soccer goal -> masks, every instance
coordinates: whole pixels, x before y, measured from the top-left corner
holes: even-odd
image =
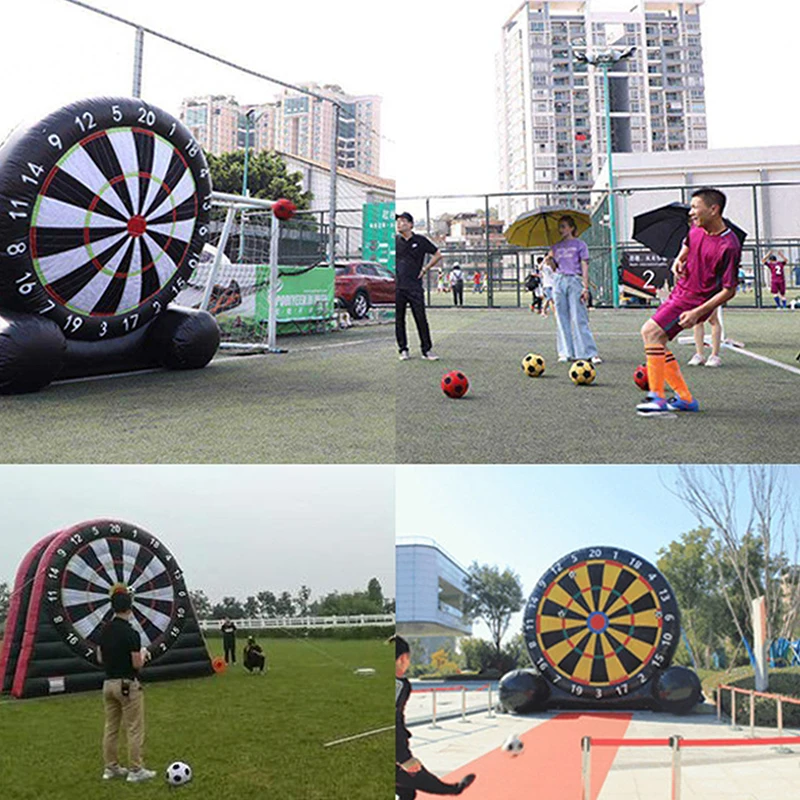
[[[214,206],[209,238],[195,272],[177,299],[179,304],[207,310],[217,319],[222,333],[221,347],[242,352],[286,353],[278,346],[278,332],[322,332],[332,328],[334,316],[334,271],[326,265],[327,234],[322,225],[313,215],[301,213],[284,220],[280,202],[214,192],[211,198]]]

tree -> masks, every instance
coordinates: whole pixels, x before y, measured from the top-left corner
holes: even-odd
[[[6,582],[0,582],[0,620],[4,621],[7,617],[10,605],[11,594],[9,586]]]
[[[800,572],[797,568],[800,540],[794,521],[797,517],[797,491],[790,485],[785,467],[760,465],[734,466],[680,467],[673,491],[702,524],[711,529],[713,536],[711,555],[724,601],[739,637],[751,641],[754,628],[753,599],[764,594],[767,610],[767,642],[778,636],[788,636],[794,626],[800,604]]]
[[[292,200],[299,209],[308,208],[313,197],[312,192],[302,192],[302,173],[298,172],[289,173],[285,162],[281,156],[275,152],[261,151],[255,153],[251,151],[248,162],[248,185],[250,196],[261,199],[274,200],[284,197]],[[223,153],[217,156],[206,152],[214,189],[221,192],[241,194],[243,186],[244,158],[244,149],[231,152]]]
[[[383,606],[383,614],[394,614],[396,611],[396,603],[395,599],[385,599]]]
[[[253,596],[248,596],[244,604],[244,608],[245,614],[248,618],[253,618],[258,616],[259,612],[259,604],[257,598]]]
[[[298,615],[303,617],[308,616],[309,610],[309,600],[311,596],[311,590],[307,585],[302,585],[298,591],[296,601],[297,611]]]
[[[339,616],[383,614],[383,605],[378,605],[364,592],[341,593],[333,592],[312,604],[312,613],[321,616]]]
[[[510,623],[511,616],[523,607],[523,595],[521,581],[518,575],[508,568],[501,573],[498,567],[486,565],[480,566],[474,561],[469,569],[465,584],[466,596],[464,606],[464,612],[468,619],[485,621],[490,630],[498,662],[502,653],[501,643]]]
[[[377,578],[373,578],[368,582],[367,593],[368,598],[375,603],[377,607],[382,608],[384,604],[384,599],[381,585]]]
[[[212,615],[213,619],[223,619],[227,617],[231,619],[240,619],[245,617],[244,609],[241,603],[233,596],[226,596],[218,603],[213,606]]]
[[[273,617],[277,615],[276,608],[277,601],[273,592],[266,590],[258,592],[257,597],[260,615],[266,617]]]
[[[212,606],[207,596],[203,590],[197,590],[195,591],[190,591],[189,593],[190,601],[199,619],[206,619],[212,617]]]
[[[276,601],[275,614],[280,617],[290,617],[294,616],[295,610],[295,603],[291,596],[290,592],[285,590]]]

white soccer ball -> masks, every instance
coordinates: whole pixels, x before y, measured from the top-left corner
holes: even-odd
[[[190,782],[192,778],[192,769],[187,763],[177,761],[170,764],[166,770],[166,781],[172,786],[181,786]]]
[[[524,744],[514,733],[505,740],[500,749],[512,757],[516,757],[522,753],[524,749]]]

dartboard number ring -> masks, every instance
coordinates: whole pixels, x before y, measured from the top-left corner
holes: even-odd
[[[647,683],[658,670],[668,665],[679,642],[680,620],[673,592],[663,575],[649,562],[626,550],[610,547],[592,547],[573,552],[551,566],[535,587],[524,612],[524,636],[533,665],[552,685],[577,698],[596,700],[625,697]]]
[[[100,340],[132,333],[160,314],[186,285],[197,264],[208,236],[211,205],[210,173],[202,149],[183,124],[162,110],[133,98],[98,98],[75,103],[46,118],[19,138],[11,140],[0,152],[0,268],[3,283],[0,304],[53,318],[68,338]]]
[[[111,597],[117,591],[126,590],[132,595],[133,605],[130,623],[140,636],[142,644],[155,656],[165,653],[179,637],[190,610],[190,603],[182,572],[169,550],[155,537],[139,528],[125,523],[105,521],[77,528],[55,551],[46,566],[44,593],[48,616],[64,642],[82,657],[94,662],[103,626],[112,618]]]

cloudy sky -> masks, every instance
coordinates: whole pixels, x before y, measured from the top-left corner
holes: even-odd
[[[394,596],[394,484],[392,467],[265,466],[253,467],[6,466],[0,467],[0,582],[12,583],[18,564],[33,544],[54,530],[94,518],[111,517],[134,523],[158,537],[173,553],[183,569],[189,589],[204,589],[213,601],[230,594],[242,598],[263,589],[296,591],[303,583],[311,587],[315,598],[330,591],[364,590],[371,577],[378,577],[386,596]]]

